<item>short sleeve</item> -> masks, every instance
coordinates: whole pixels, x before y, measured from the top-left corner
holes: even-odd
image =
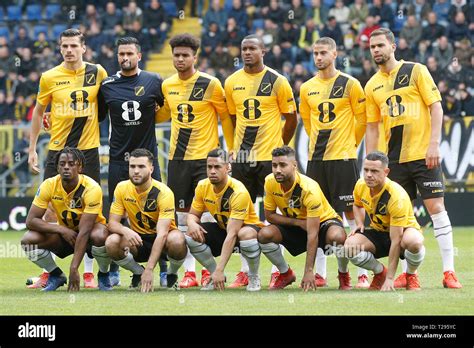
[[[232,97],[233,87],[232,78],[230,77],[226,79],[224,88],[225,90],[225,98],[228,110],[228,112],[232,115],[236,115],[236,107]]]
[[[212,104],[216,110],[218,114],[222,117],[222,115],[228,115],[228,108],[226,102],[225,93],[223,88],[221,84],[218,80],[213,80],[213,89],[211,99]]]
[[[354,188],[353,195],[354,201],[354,205],[361,207],[363,206],[361,199],[361,192],[362,184],[360,180],[356,183],[356,184]]]
[[[46,80],[46,76],[43,74],[40,79],[38,95],[37,96],[37,102],[42,105],[46,106],[51,102],[52,96],[52,92],[50,89]]]
[[[38,207],[43,209],[47,209],[48,205],[51,200],[52,186],[52,184],[50,180],[46,180],[48,181],[43,182],[38,189],[32,204]]]
[[[162,190],[159,195],[158,197],[159,217],[158,219],[169,219],[174,220],[175,216],[175,201],[173,192],[168,188]]]
[[[114,194],[113,201],[110,208],[110,212],[111,214],[115,214],[120,216],[124,215],[125,211],[125,209],[123,203],[123,196],[120,185],[117,185],[116,190],[115,188]]]
[[[410,210],[411,201],[409,200],[408,196],[404,197],[401,195],[397,196],[392,196],[389,203],[388,208],[388,213],[390,216],[390,226],[404,227],[408,225]]]
[[[366,113],[366,99],[364,91],[359,81],[354,81],[351,91],[350,96],[351,107],[354,114],[357,122],[362,125],[366,124],[367,120]]]
[[[376,103],[373,97],[373,93],[369,91],[369,85],[367,85],[365,89],[366,101],[366,117],[367,123],[377,122],[381,121],[381,114],[379,106]]]
[[[270,211],[276,211],[277,205],[273,197],[272,192],[271,186],[271,182],[267,179],[265,182],[264,189],[265,193],[264,198],[264,209]]]
[[[156,103],[160,106],[160,109],[164,104],[164,95],[162,89],[163,80],[162,79],[159,74],[155,74],[156,84],[156,100],[155,98]]]
[[[290,85],[288,81],[285,77],[280,77],[280,85],[277,92],[277,97],[279,109],[282,114],[290,114],[296,112],[296,105],[292,90]]]
[[[441,101],[441,96],[439,91],[433,79],[426,66],[419,64],[416,65],[419,67],[419,73],[417,77],[416,82],[419,92],[425,104],[429,106],[436,102]]]
[[[84,197],[84,213],[91,214],[102,214],[102,207],[103,203],[102,198],[103,196],[101,187],[97,185],[94,185],[85,192]]]
[[[303,204],[306,208],[307,213],[307,217],[314,218],[323,216],[322,194],[321,190],[316,187],[312,187],[311,191],[306,192],[305,196],[303,200]]]
[[[248,215],[250,210],[249,207],[251,203],[252,205],[251,199],[249,194],[245,192],[235,192],[232,196],[230,200],[230,214],[229,218],[240,220],[245,220]]]
[[[199,183],[195,190],[195,194],[192,203],[192,208],[197,211],[202,212],[204,212],[206,209],[204,202],[204,185],[200,184]]]
[[[300,96],[299,111],[303,124],[304,127],[309,137],[311,133],[311,111],[310,106],[307,100],[307,96],[306,89],[304,85],[302,85],[300,91]]]

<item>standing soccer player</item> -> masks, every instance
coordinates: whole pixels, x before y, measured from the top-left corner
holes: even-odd
[[[390,30],[382,28],[374,31],[370,37],[370,48],[372,57],[380,69],[368,82],[365,88],[367,99],[367,130],[366,139],[368,152],[376,149],[379,136],[377,121],[383,120],[385,134],[389,134],[388,140],[389,178],[399,183],[407,192],[412,200],[416,199],[418,189],[433,222],[434,231],[441,253],[444,273],[443,286],[447,288],[462,288],[454,272],[454,258],[452,229],[449,217],[444,204],[444,184],[440,164],[441,160],[439,146],[441,134],[443,112],[441,104],[441,95],[426,66],[418,63],[397,61],[394,55],[396,48],[394,36]],[[406,287],[406,264],[402,263],[403,273],[395,280],[395,287]]]
[[[117,57],[121,70],[114,75],[107,78],[102,82],[99,95],[100,105],[104,105],[103,115],[109,114],[111,125],[111,130],[109,156],[109,172],[108,181],[109,203],[112,203],[114,191],[118,183],[129,178],[129,158],[132,151],[138,148],[144,148],[150,151],[154,157],[152,177],[156,180],[161,181],[160,168],[157,159],[157,146],[155,128],[155,119],[156,107],[163,107],[163,97],[161,89],[162,79],[158,74],[140,70],[138,64],[142,56],[140,42],[134,37],[125,37],[117,40]],[[166,264],[165,260],[160,260],[160,269],[162,286],[166,286]],[[119,280],[118,275],[118,269],[111,273],[115,283]]]
[[[38,157],[36,147],[44,113],[48,105],[51,104],[50,131],[51,136],[44,174],[44,180],[54,176],[58,174],[55,160],[57,153],[67,146],[77,148],[84,152],[85,160],[83,173],[100,183],[100,165],[98,148],[100,144],[98,105],[97,97],[102,80],[108,75],[102,66],[84,62],[82,56],[86,50],[84,35],[78,29],[68,29],[61,33],[59,39],[60,51],[64,62],[52,69],[43,73],[40,80],[40,85],[36,104],[33,112],[30,139],[28,163],[31,171],[35,174],[39,173]],[[96,287],[93,277],[92,270],[93,260],[86,257],[84,279],[85,287]],[[43,286],[48,274],[43,273],[38,284],[33,284],[32,287]],[[54,215],[50,212],[48,216],[53,219]]]
[[[187,220],[188,229],[186,235],[186,242],[193,256],[212,274],[209,282],[203,286],[201,290],[224,289],[225,278],[224,271],[230,257],[234,250],[238,248],[249,264],[249,280],[246,291],[259,291],[261,287],[258,271],[260,260],[260,249],[257,238],[257,233],[263,225],[256,214],[249,193],[244,185],[239,181],[229,176],[230,166],[228,153],[221,149],[215,149],[208,153],[207,162],[207,178],[198,183]],[[201,214],[208,210],[217,222],[201,222]],[[217,265],[214,257],[221,256]]]
[[[78,269],[87,249],[91,250],[99,265],[100,270],[98,276],[100,290],[110,290],[112,287],[109,280],[109,266],[111,261],[105,250],[105,242],[109,233],[105,224],[106,220],[102,214],[102,190],[98,183],[86,175],[81,174],[85,163],[85,158],[81,151],[75,148],[65,147],[56,154],[55,163],[59,174],[44,181],[40,186],[29,211],[26,222],[28,230],[23,237],[21,243],[28,258],[34,263],[48,272],[49,276],[43,291],[53,291],[67,282],[67,278],[55,262],[51,254],[53,252],[61,258],[73,254],[70,266],[69,283],[68,290],[79,291],[80,281]],[[41,219],[50,204],[52,205],[59,224],[51,224]]]
[[[225,139],[228,147],[232,150],[234,135],[234,128],[228,112],[225,100],[224,91],[218,79],[205,73],[196,70],[197,52],[200,46],[200,40],[189,34],[183,34],[173,37],[170,41],[173,57],[173,63],[177,73],[164,81],[162,88],[165,100],[165,106],[162,112],[168,112],[168,119],[171,115],[171,133],[168,172],[168,184],[174,193],[177,212],[178,228],[185,233],[187,229],[186,218],[192,202],[195,189],[199,181],[206,178],[206,157],[211,150],[219,146],[218,129],[218,117],[220,118]],[[186,288],[198,286],[195,270],[195,261],[189,251],[185,263],[185,275],[179,284],[181,288]],[[211,276],[208,271],[202,270],[201,286]],[[213,221],[209,214],[203,214],[204,221]]]
[[[387,178],[389,172],[387,155],[375,150],[367,155],[363,163],[364,179],[359,180],[354,189],[354,202],[353,209],[357,225],[345,242],[346,255],[353,264],[374,271],[374,277],[368,289],[387,291],[394,290],[394,280],[399,258],[406,259],[408,266],[405,288],[409,290],[421,290],[418,277],[416,271],[424,259],[425,254],[424,239],[413,212],[413,208],[408,195],[403,187]],[[388,269],[376,259],[388,256]],[[364,226],[366,211],[370,219],[370,227]]]
[[[356,162],[357,158],[356,149],[360,139],[356,139],[356,134],[362,139],[366,124],[365,103],[364,92],[359,82],[351,76],[336,70],[335,63],[337,57],[336,44],[332,38],[322,37],[313,44],[313,55],[315,64],[318,69],[317,75],[301,85],[300,96],[301,100],[299,110],[305,128],[310,139],[309,150],[309,158],[306,175],[317,181],[324,195],[336,212],[345,215],[351,230],[355,229],[354,215],[352,211],[353,197],[352,193],[359,176]],[[317,261],[316,282],[318,286],[326,286],[326,257],[321,248],[317,248],[319,256]],[[359,267],[359,272],[357,288],[368,288],[367,270]]]
[[[265,177],[272,172],[271,165],[271,153],[273,149],[289,143],[294,134],[297,122],[296,113],[296,106],[291,87],[287,79],[274,70],[264,65],[263,58],[265,54],[265,48],[262,39],[255,35],[249,35],[244,38],[241,44],[241,53],[244,67],[227,78],[225,82],[225,91],[227,104],[231,117],[236,117],[236,129],[233,149],[235,158],[232,167],[232,176],[242,182],[247,188],[254,203],[259,194],[263,198]],[[243,286],[248,282],[245,272],[240,271],[232,287]],[[281,120],[282,114],[286,120],[282,128]],[[272,280],[276,279],[277,274],[275,269]]]

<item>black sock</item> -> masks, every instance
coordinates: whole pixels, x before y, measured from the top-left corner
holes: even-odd
[[[51,270],[50,275],[55,276],[59,276],[63,274],[63,271],[58,267],[56,268],[52,271]]]

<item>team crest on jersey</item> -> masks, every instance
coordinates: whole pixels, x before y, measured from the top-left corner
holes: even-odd
[[[407,74],[403,74],[398,77],[398,84],[401,85],[406,85],[408,81],[408,76]]]
[[[262,93],[268,93],[270,92],[272,87],[271,83],[262,83],[260,89]]]
[[[204,90],[203,88],[195,88],[193,91],[193,97],[196,98],[201,98],[203,96]]]
[[[343,94],[344,87],[342,86],[335,86],[333,89],[333,93],[334,97],[341,97]]]
[[[88,85],[94,85],[96,82],[96,78],[95,74],[91,73],[92,74],[87,74],[86,77],[86,81]]]
[[[146,210],[147,211],[156,211],[157,207],[157,203],[156,199],[147,199],[145,204]]]
[[[229,209],[229,199],[227,198],[223,198],[222,201],[221,206],[223,209],[223,211],[228,211]]]
[[[144,86],[137,86],[136,88],[135,86],[134,92],[135,90],[135,95],[138,96],[143,96],[145,94],[145,90]]]
[[[82,207],[82,201],[80,197],[79,197],[76,199],[73,198],[70,202],[69,207],[71,209],[81,209]]]
[[[386,204],[382,203],[379,203],[378,207],[377,208],[378,213],[382,215],[386,215],[387,213],[387,208]]]

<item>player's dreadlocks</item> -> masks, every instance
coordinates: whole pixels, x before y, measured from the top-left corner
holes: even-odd
[[[57,168],[61,154],[71,154],[73,157],[74,161],[78,162],[79,166],[84,167],[86,161],[84,155],[81,150],[80,150],[76,148],[70,147],[66,147],[57,153],[55,160],[55,167]]]

